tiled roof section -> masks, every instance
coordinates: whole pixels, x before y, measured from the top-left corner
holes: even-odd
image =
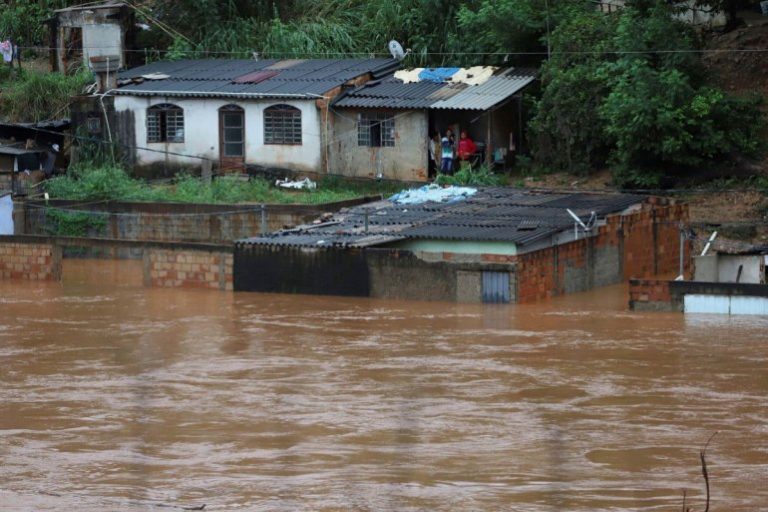
[[[536,78],[535,70],[508,68],[500,71],[483,84],[472,86],[464,84],[421,82],[407,84],[391,76],[378,82],[370,82],[342,96],[335,101],[335,106],[355,108],[427,109],[447,109],[486,110],[515,94],[533,82]]]
[[[565,208],[569,208],[586,221],[594,211],[599,219],[608,214],[620,212],[633,205],[644,202],[645,197],[625,194],[572,194],[538,193],[501,187],[479,189],[477,193],[459,202],[447,203],[428,202],[420,205],[400,205],[385,201],[354,207],[335,214],[330,222],[281,231],[264,236],[241,240],[238,244],[315,247],[365,247],[409,239],[435,239],[469,241],[492,241],[513,243],[522,246],[543,240],[562,231],[573,229],[574,222]]]
[[[280,61],[276,60],[226,60],[206,59],[156,62],[119,73],[120,87],[113,93],[121,95],[196,97],[224,97],[281,98],[300,97],[311,98],[319,96],[360,76],[370,73],[373,78],[380,78],[392,72],[399,67],[398,61],[391,59],[317,59]],[[168,76],[162,79],[141,79],[147,75]]]

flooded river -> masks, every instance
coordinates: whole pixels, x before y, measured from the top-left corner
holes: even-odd
[[[318,297],[143,289],[139,263],[66,260],[63,283],[0,282],[0,511],[159,511],[206,505],[206,510],[289,511],[493,511],[681,511],[683,488],[689,504],[703,511],[703,489],[698,450],[716,430],[708,452],[714,511],[768,511],[768,319],[629,313],[623,286],[527,306],[483,306]]]

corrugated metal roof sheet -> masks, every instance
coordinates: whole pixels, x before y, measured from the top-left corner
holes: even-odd
[[[399,67],[399,62],[393,59],[317,59],[284,61],[268,60],[224,60],[208,59],[158,62],[121,72],[118,77],[122,85],[113,93],[120,95],[214,97],[220,96],[261,97],[294,97],[299,96],[312,97],[321,95],[359,76],[369,73],[374,77],[380,77],[393,71]],[[141,78],[151,74],[168,75],[167,79],[153,80]]]
[[[238,241],[242,244],[315,247],[368,247],[405,239],[431,239],[477,241],[497,241],[514,243],[522,246],[541,240],[563,231],[572,229],[574,222],[565,209],[569,208],[586,221],[593,210],[599,218],[645,201],[642,196],[619,194],[559,194],[527,192],[502,187],[479,189],[475,195],[455,203],[427,203],[416,205],[400,205],[385,201],[354,207],[337,213],[328,223],[281,231],[269,235]]]
[[[514,95],[534,81],[537,73],[532,70],[519,70],[511,68],[501,71],[481,85],[469,86],[465,84],[439,83],[428,82],[404,83],[392,76],[377,83],[369,83],[340,97],[334,104],[339,107],[360,108],[423,109],[447,109],[486,110]]]

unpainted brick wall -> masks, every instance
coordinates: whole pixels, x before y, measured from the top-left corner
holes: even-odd
[[[16,279],[52,281],[59,280],[61,276],[62,249],[51,244],[11,243],[0,243],[0,277],[4,279]]]
[[[620,282],[627,279],[678,273],[679,262],[680,224],[688,222],[688,210],[686,205],[680,204],[665,205],[659,200],[651,198],[640,211],[625,215],[613,215],[606,218],[606,225],[600,227],[597,235],[518,256],[518,302],[530,302],[576,291],[585,291],[597,286]],[[686,275],[690,274],[690,244],[686,241],[684,262]]]
[[[641,302],[671,302],[670,280],[640,279],[634,279],[630,281],[629,295],[630,297],[630,303]]]
[[[181,249],[177,250],[161,249],[146,249],[144,253],[144,285],[154,287],[173,287],[214,289],[231,291],[233,287],[233,254],[226,252],[217,252],[198,250]]]

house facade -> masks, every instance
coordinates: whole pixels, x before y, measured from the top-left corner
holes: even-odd
[[[512,163],[515,154],[524,148],[524,120],[522,92],[536,81],[536,72],[532,70],[507,68],[475,67],[401,70],[381,80],[368,82],[339,96],[332,104],[334,122],[331,146],[331,168],[346,176],[393,179],[418,182],[428,180],[430,172],[429,165],[428,141],[437,134],[440,138],[450,129],[458,141],[460,132],[465,131],[478,147],[478,161],[503,167]]]
[[[259,168],[318,174],[327,173],[331,118],[328,105],[342,91],[387,74],[400,66],[395,59],[289,60],[208,60],[158,62],[121,72],[112,81],[99,79],[104,92],[83,99],[72,108],[72,119],[76,129],[116,144],[139,176],[166,176],[185,170],[193,171],[207,165],[222,172]]]

